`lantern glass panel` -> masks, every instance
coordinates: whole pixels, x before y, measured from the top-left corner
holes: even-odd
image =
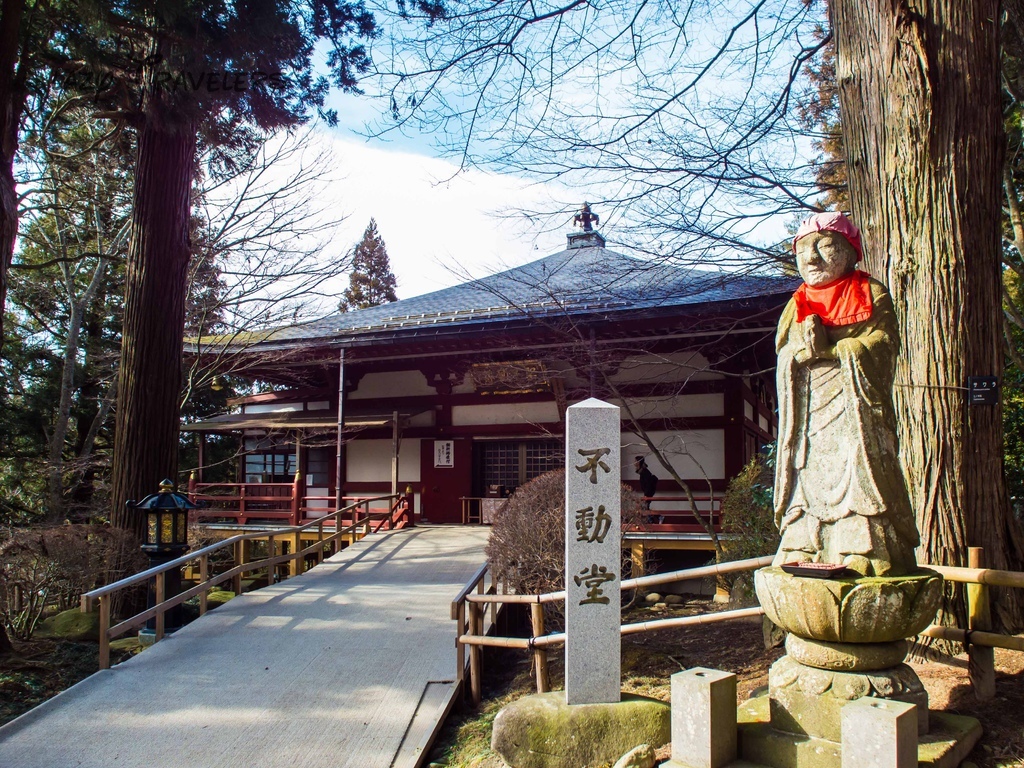
[[[173,543],[173,513],[167,513],[161,514],[161,530],[160,543],[165,544]]]
[[[146,544],[157,544],[157,515],[154,511],[147,514],[147,527]]]
[[[176,513],[177,525],[177,530],[176,543],[182,544],[187,541],[187,511],[180,511]]]

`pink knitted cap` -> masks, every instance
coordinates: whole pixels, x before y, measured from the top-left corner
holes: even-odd
[[[794,238],[793,245],[794,253],[796,249],[796,243],[804,236],[821,231],[831,231],[836,232],[844,236],[857,252],[857,261],[862,260],[862,250],[860,232],[845,215],[840,212],[825,212],[816,214],[802,222]]]

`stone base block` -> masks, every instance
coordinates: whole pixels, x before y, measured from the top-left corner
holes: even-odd
[[[492,734],[492,747],[511,768],[583,768],[613,764],[626,753],[642,743],[658,748],[671,740],[670,707],[665,702],[623,693],[620,703],[569,705],[565,703],[565,691],[525,696],[503,708],[494,719]]]
[[[739,707],[738,718],[740,760],[730,768],[753,764],[767,768],[841,768],[840,744],[804,735],[775,731],[770,724],[770,708],[768,695],[762,695],[748,701]],[[919,737],[918,756],[918,768],[957,768],[975,746],[982,733],[981,725],[977,719],[932,711],[929,722],[933,725],[931,732]]]
[[[824,739],[837,743],[841,741],[841,708],[849,702],[867,696],[894,700],[918,705],[918,732],[922,735],[928,732],[928,696],[916,673],[908,665],[902,664],[891,669],[866,672],[843,672],[819,669],[801,664],[785,655],[771,666],[769,674],[769,687],[771,723],[774,730]]]

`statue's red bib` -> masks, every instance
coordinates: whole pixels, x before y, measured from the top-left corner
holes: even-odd
[[[825,286],[813,287],[803,283],[794,294],[797,322],[803,322],[809,315],[819,315],[823,325],[832,327],[849,325],[867,320],[871,317],[872,309],[871,291],[868,273],[857,270]]]

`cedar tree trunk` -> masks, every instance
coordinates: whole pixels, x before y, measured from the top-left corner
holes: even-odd
[[[146,121],[139,132],[132,218],[132,232],[127,268],[122,347],[119,371],[111,496],[113,525],[135,531],[141,538],[142,522],[124,508],[127,499],[137,500],[157,491],[162,478],[176,479],[178,448],[182,346],[189,257],[190,191],[195,169],[196,133],[193,125],[167,126],[152,118]]]
[[[855,221],[863,229],[868,270],[889,286],[899,316],[902,339],[894,396],[904,468],[922,540],[917,559],[942,564],[967,565],[967,546],[982,546],[988,567],[1020,569],[1022,534],[1011,512],[1003,474],[1001,406],[969,406],[965,390],[967,376],[1003,374],[1000,241],[1001,177],[1004,145],[1001,110],[999,41],[1000,0],[830,0],[829,9],[837,46],[837,74],[850,193]],[[1005,629],[1022,626],[1022,595],[1007,591],[995,596],[996,621]]]
[[[3,309],[5,305],[7,290],[7,273],[12,261],[17,234],[18,216],[18,204],[13,170],[14,160],[18,145],[18,129],[25,102],[24,76],[17,73],[19,32],[24,10],[24,0],[2,0],[0,7],[0,347],[3,342]]]

